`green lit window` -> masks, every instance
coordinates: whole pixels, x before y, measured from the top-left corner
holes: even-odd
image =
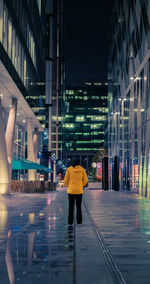
[[[45,120],[45,116],[44,115],[42,116],[36,116],[38,120]]]
[[[84,100],[88,100],[88,96],[84,96],[83,98]]]
[[[84,116],[76,116],[76,121],[81,121],[81,122],[85,120]]]
[[[62,117],[58,116],[58,118],[56,116],[52,116],[52,121],[56,121],[58,119],[58,121],[62,121]]]
[[[73,115],[65,115],[65,118],[73,118]]]
[[[75,143],[80,144],[84,144],[82,143],[90,144],[92,142],[90,141],[78,141]]]
[[[66,128],[74,128],[74,124],[72,123],[67,123],[63,126]]]
[[[74,94],[74,90],[68,90],[68,94],[70,95]]]
[[[91,129],[99,129],[101,125],[102,127],[102,124],[92,124],[91,127]]]
[[[106,120],[106,116],[97,116],[93,115],[92,117],[91,115],[91,121],[105,121]]]

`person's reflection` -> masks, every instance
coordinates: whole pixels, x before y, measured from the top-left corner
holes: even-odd
[[[9,280],[10,284],[13,284],[15,282],[15,278],[13,264],[11,255],[10,250],[10,244],[11,230],[9,230],[8,235],[6,249],[5,259],[8,273]]]
[[[71,250],[69,251],[73,250],[74,246],[74,227],[71,225],[69,225],[68,228],[68,250]]]

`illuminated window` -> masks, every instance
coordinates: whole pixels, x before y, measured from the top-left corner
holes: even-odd
[[[91,129],[99,129],[101,125],[102,127],[102,124],[101,124],[93,124],[92,126],[91,124]]]
[[[76,116],[76,121],[81,121],[81,122],[85,120],[84,116]]]
[[[84,96],[83,98],[84,100],[88,100],[88,96]]]
[[[91,140],[91,143],[103,143],[105,141],[101,139],[102,140]]]
[[[70,123],[68,123],[63,126],[66,128],[74,128],[74,124]]]
[[[95,107],[92,109],[97,110],[100,112],[104,112],[102,113],[108,112],[108,108],[104,107]]]
[[[41,0],[37,0],[37,2],[39,10],[39,14],[41,15]]]
[[[101,99],[108,99],[108,97],[106,96],[101,96]]]
[[[45,108],[43,107],[36,107],[32,108],[34,111],[45,110]],[[25,97],[28,98],[30,97]],[[35,96],[35,98],[36,98],[36,97]]]
[[[11,59],[11,55],[12,43],[12,24],[10,20],[8,22],[8,54]]]
[[[65,115],[65,118],[73,118],[73,115]]]
[[[24,59],[24,85],[26,85],[26,78],[27,80],[26,76],[27,78],[27,74],[26,71],[27,73],[26,66],[26,59]]]
[[[56,121],[57,119],[57,117],[56,116],[52,116],[52,121]],[[58,121],[62,121],[62,117],[58,117]]]
[[[36,116],[38,120],[45,120],[45,116],[44,115],[42,116]]]
[[[74,94],[74,90],[69,90],[68,93],[70,95]]]
[[[75,143],[80,144],[84,144],[82,143],[88,144],[92,143],[90,142],[92,141],[78,141]]]
[[[106,116],[97,116],[93,115],[92,117],[91,115],[91,121],[105,121],[106,120]]]
[[[100,97],[98,96],[93,96],[90,98],[95,99],[100,99]]]

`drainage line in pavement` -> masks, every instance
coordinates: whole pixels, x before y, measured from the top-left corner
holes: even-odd
[[[83,200],[83,203],[88,216],[90,220],[94,231],[98,239],[99,245],[101,249],[107,264],[110,271],[114,279],[117,284],[127,284],[123,276],[120,271],[118,266],[109,249],[101,233],[99,233],[88,209],[87,208],[86,203],[85,205],[85,200]]]
[[[73,284],[76,284],[76,243],[75,228],[75,222],[74,224],[74,258],[73,262],[74,260],[73,265]]]

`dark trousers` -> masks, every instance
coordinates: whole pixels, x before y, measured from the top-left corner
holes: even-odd
[[[82,194],[68,194],[69,202],[69,209],[68,220],[68,224],[72,225],[74,217],[74,209],[75,199],[76,201],[76,219],[78,224],[82,224],[82,212],[81,208],[82,200]]]

